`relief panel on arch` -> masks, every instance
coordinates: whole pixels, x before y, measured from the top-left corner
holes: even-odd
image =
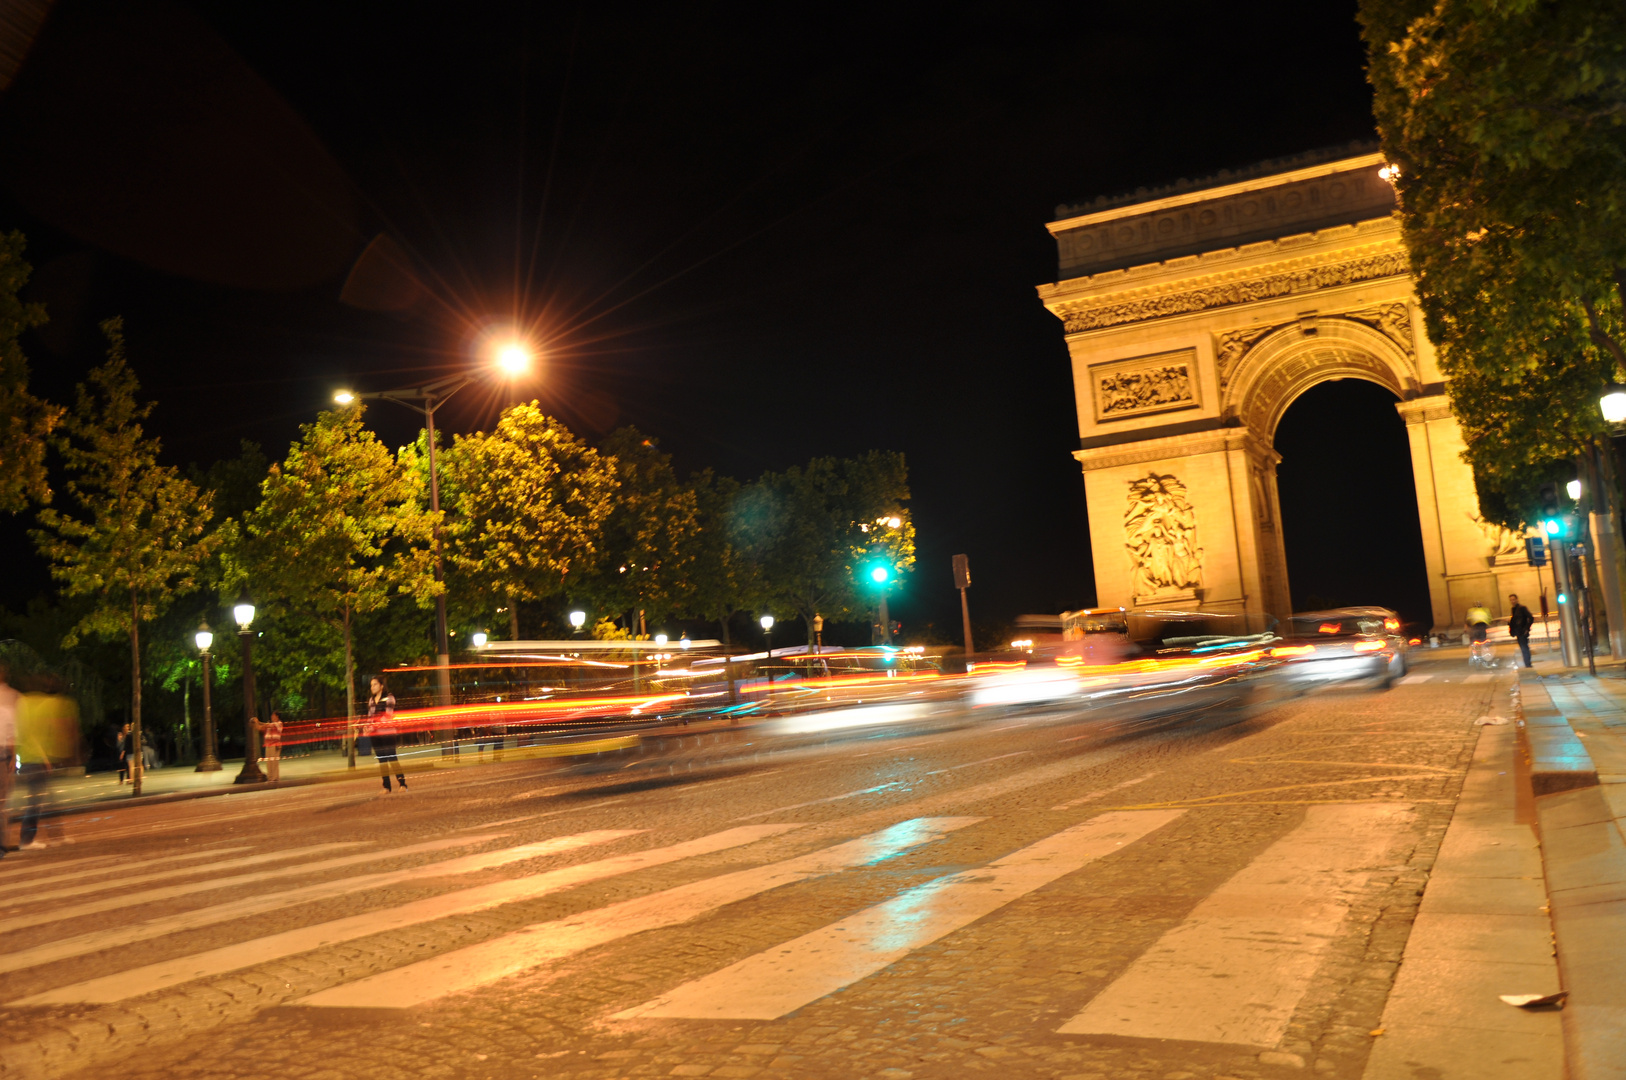
[[[1196,350],[1191,348],[1176,351],[1092,365],[1089,369],[1096,423],[1107,422],[1165,412],[1200,407]]]

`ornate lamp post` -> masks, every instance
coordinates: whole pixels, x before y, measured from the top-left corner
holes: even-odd
[[[578,609],[569,612],[568,619],[573,631],[579,634],[582,630],[588,615],[585,611]]]
[[[200,626],[193,638],[201,654],[203,677],[203,753],[195,771],[200,772],[220,771],[222,766],[219,760],[212,712],[211,691],[211,647],[214,635],[205,620]]]
[[[775,623],[775,617],[770,614],[765,614],[760,617],[759,622],[765,634],[766,648],[765,666],[772,661],[771,631]],[[771,673],[765,671],[767,680],[771,685],[772,679]]]
[[[267,779],[258,766],[259,748],[254,675],[252,663],[252,624],[255,613],[255,607],[245,590],[232,610],[238,624],[243,663],[243,686],[245,713],[245,760],[241,770],[234,780],[235,784],[260,783]]]

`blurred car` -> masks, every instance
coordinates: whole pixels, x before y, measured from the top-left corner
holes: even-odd
[[[1271,648],[1272,656],[1281,662],[1277,677],[1296,689],[1361,682],[1387,688],[1406,673],[1408,644],[1401,619],[1395,611],[1378,607],[1351,607],[1292,615],[1280,628],[1281,641]]]

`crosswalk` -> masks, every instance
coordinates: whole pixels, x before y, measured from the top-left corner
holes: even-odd
[[[84,1009],[133,1001],[292,958],[453,919],[466,943],[437,952],[374,950],[365,963],[339,965],[267,1003],[310,1009],[412,1009],[523,978],[542,985],[570,968],[564,961],[638,935],[687,935],[703,919],[748,900],[794,905],[798,887],[844,875],[865,875],[873,891],[889,880],[872,868],[941,842],[976,854],[867,895],[801,936],[758,944],[732,963],[701,963],[606,1010],[605,1023],[773,1020],[817,1004],[984,920],[1001,920],[1013,905],[1140,844],[1202,809],[1109,808],[999,849],[984,840],[984,816],[917,816],[891,822],[869,810],[864,827],[747,820],[693,839],[672,839],[646,829],[599,829],[517,843],[502,825],[409,844],[327,843],[265,851],[234,846],[139,862],[84,863],[97,879],[79,886],[66,868],[5,885],[11,898],[0,927],[33,930],[0,940],[0,1008],[63,1006]],[[1188,1040],[1253,1047],[1277,1046],[1358,892],[1414,821],[1406,804],[1352,802],[1309,805],[1294,825],[1204,898],[1087,1001],[1074,1001],[1048,1025],[1057,1034]],[[518,905],[612,879],[621,897],[528,925]],[[125,912],[120,922],[86,928],[68,921],[113,909]],[[188,948],[185,934],[216,926],[212,947]],[[1102,790],[1121,791],[1149,778],[1149,774]],[[271,912],[278,930],[254,934]],[[1089,796],[1055,808],[1083,807]]]

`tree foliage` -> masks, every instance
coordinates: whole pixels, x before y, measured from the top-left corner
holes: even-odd
[[[883,559],[896,575],[914,568],[915,534],[906,506],[909,496],[906,465],[902,454],[874,451],[856,459],[815,458],[805,467],[765,475],[741,491],[735,507],[734,541],[760,574],[759,602],[796,613],[807,623],[808,641],[813,641],[812,617],[840,618],[868,609],[873,589],[858,579],[863,566]]]
[[[89,598],[93,604],[65,636],[64,646],[70,648],[82,637],[128,637],[131,651],[132,723],[139,735],[141,719],[141,671],[140,626],[164,611],[176,596],[195,588],[199,568],[220,542],[220,535],[205,531],[212,518],[211,497],[173,468],[158,463],[159,442],[146,436],[142,426],[152,406],[137,399],[138,383],[126,360],[121,320],[113,319],[102,324],[109,342],[108,361],[90,373],[57,440],[68,478],[63,486],[79,515],[52,508],[42,509],[34,538],[66,596]]]
[[[247,581],[259,600],[272,606],[274,613],[313,620],[328,630],[304,629],[307,655],[331,668],[341,645],[348,710],[354,712],[354,633],[356,616],[384,609],[397,591],[427,602],[441,587],[432,576],[431,515],[423,507],[415,473],[401,466],[363,422],[361,408],[322,412],[315,422],[301,426],[301,438],[263,480],[261,503],[245,517],[243,542],[234,557],[232,581]]]
[[[695,562],[700,523],[698,498],[694,490],[680,481],[667,454],[634,427],[616,430],[601,448],[614,473],[617,487],[611,510],[603,522],[599,552],[592,571],[583,583],[584,590],[603,611],[628,613],[633,624],[641,611],[648,620],[659,620],[685,609],[692,597],[691,573]]]
[[[618,486],[613,463],[582,441],[533,401],[504,410],[494,431],[460,437],[440,458],[444,504],[452,510],[446,531],[450,557],[463,580],[490,596],[512,603],[518,600],[536,601],[559,596],[569,582],[591,570]]]
[[[1362,0],[1360,15],[1385,155],[1397,167],[1402,226],[1430,336],[1437,345],[1482,494],[1508,489],[1483,501],[1507,504],[1519,470],[1579,453],[1604,430],[1595,402],[1603,384],[1626,373],[1623,301],[1626,288],[1626,7],[1612,0]]]
[[[23,332],[47,320],[42,306],[21,301],[20,294],[32,271],[23,257],[25,240],[19,231],[0,235],[0,512],[19,512],[32,500],[45,503],[50,497],[45,461],[48,438],[62,417],[62,410],[31,395],[28,390],[29,367],[19,341]]]

